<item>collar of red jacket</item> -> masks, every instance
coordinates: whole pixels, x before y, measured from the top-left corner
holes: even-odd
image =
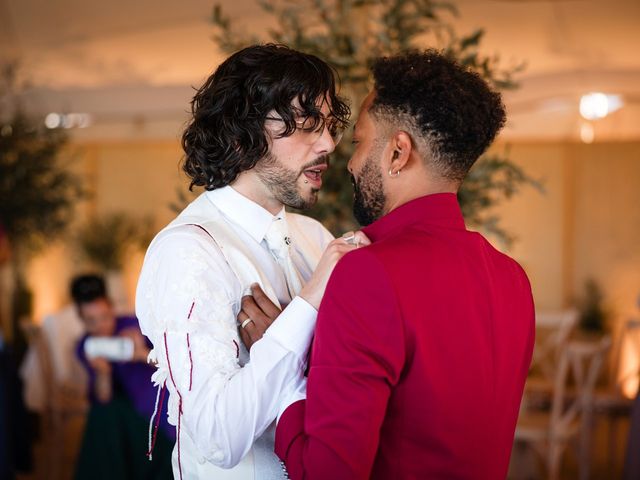
[[[438,193],[417,198],[398,207],[363,229],[364,233],[374,242],[384,238],[399,229],[415,224],[432,225],[446,228],[465,229],[465,222],[455,193]]]

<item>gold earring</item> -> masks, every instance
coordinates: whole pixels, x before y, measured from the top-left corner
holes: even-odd
[[[401,170],[398,170],[395,174],[393,173],[391,167],[388,172],[388,174],[391,178],[395,178],[399,176]]]

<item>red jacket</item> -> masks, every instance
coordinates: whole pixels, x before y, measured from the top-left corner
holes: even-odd
[[[421,197],[397,208],[364,230],[374,243],[344,256],[331,277],[319,313],[307,389],[307,400],[294,403],[283,414],[277,426],[276,452],[285,462],[291,479],[504,479],[507,472],[518,411],[534,344],[534,309],[530,285],[522,268],[512,259],[493,248],[480,234],[466,230],[455,194],[439,194]]]

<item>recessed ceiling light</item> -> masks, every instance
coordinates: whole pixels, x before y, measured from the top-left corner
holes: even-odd
[[[64,114],[52,112],[46,115],[44,123],[46,127],[50,129],[61,128],[69,129],[74,128],[85,128],[91,125],[92,121],[91,115],[84,113],[68,113]]]
[[[594,120],[603,118],[621,108],[623,104],[622,98],[618,95],[601,93],[602,92],[592,92],[582,96],[580,100],[580,113],[582,117],[588,120]]]

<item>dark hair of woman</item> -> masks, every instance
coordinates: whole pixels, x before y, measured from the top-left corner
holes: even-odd
[[[237,52],[224,61],[197,91],[191,103],[192,116],[182,136],[182,145],[184,152],[183,169],[191,180],[190,189],[198,185],[210,190],[228,185],[234,181],[241,172],[251,169],[267,154],[269,146],[268,139],[264,128],[265,118],[274,111],[283,119],[284,128],[279,136],[284,137],[293,134],[297,126],[296,120],[305,119],[312,129],[322,124],[321,105],[326,97],[331,115],[346,127],[350,113],[349,106],[337,95],[335,70],[318,57],[293,50],[283,45],[268,44],[251,46]]]
[[[107,298],[107,293],[104,279],[100,275],[86,274],[74,278],[71,283],[70,290],[71,296],[74,302],[79,305],[85,303],[89,303],[102,298]]]

